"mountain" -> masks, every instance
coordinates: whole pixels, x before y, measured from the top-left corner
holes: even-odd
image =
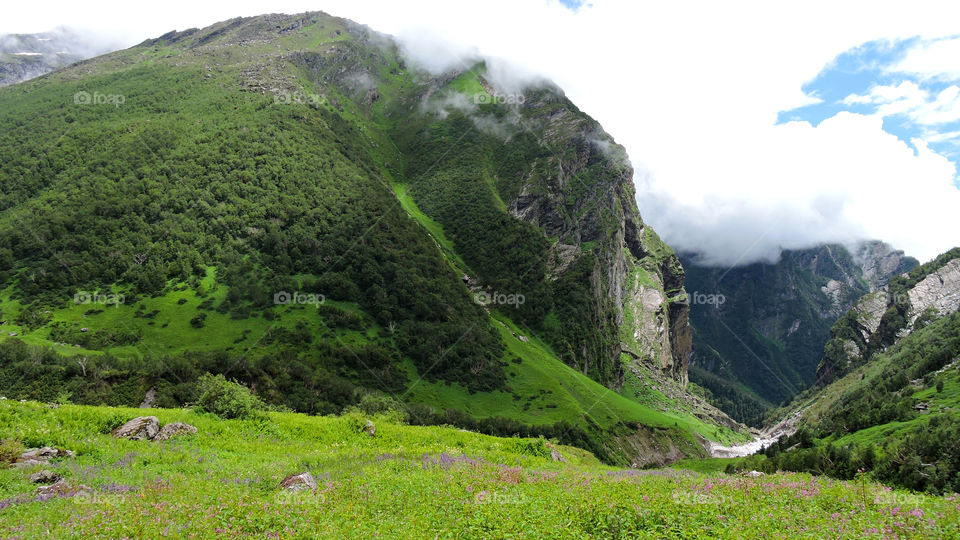
[[[954,249],[943,254],[934,260],[892,280],[888,286],[862,297],[831,329],[831,339],[826,345],[824,356],[817,369],[817,379],[822,383],[828,383],[870,360],[871,356],[891,346],[932,321],[960,310],[960,249]]]
[[[489,433],[543,435],[589,449],[607,462],[643,465],[703,454],[707,440],[743,441],[747,431],[685,388],[691,341],[680,260],[639,217],[626,151],[547,80],[518,86],[478,60],[436,75],[407,62],[394,39],[344,19],[310,13],[233,19],[202,29],[176,31],[0,91],[0,192],[0,281],[5,343],[0,344],[0,391],[10,397],[118,405],[178,406],[196,399],[196,378],[207,371],[241,381],[269,403],[312,414],[330,414],[361,403],[402,404],[414,423],[455,425]]]
[[[9,85],[33,78],[101,53],[107,52],[112,47],[93,43],[71,30],[61,28],[53,31],[35,34],[12,34],[0,35],[0,87]]]
[[[819,382],[774,416],[781,418],[794,417],[799,431],[766,449],[765,470],[809,471],[850,480],[859,470],[886,484],[935,493],[954,493],[960,486],[960,448],[956,443],[960,434],[960,340],[960,247],[891,280],[888,286],[864,297],[835,324],[818,371]]]
[[[814,383],[816,371],[832,326],[862,295],[885,285],[891,278],[916,266],[917,261],[881,242],[869,241],[850,248],[834,244],[799,250],[785,250],[776,264],[762,262],[740,267],[722,268],[700,266],[694,255],[684,255],[681,259],[687,274],[686,286],[691,293],[691,321],[694,339],[691,379],[710,392],[709,400],[737,420],[758,427],[773,407],[788,400]]]

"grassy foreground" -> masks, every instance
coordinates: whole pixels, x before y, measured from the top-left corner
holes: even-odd
[[[803,474],[777,474],[754,478],[678,470],[623,470],[601,465],[592,455],[576,448],[556,446],[568,463],[552,461],[546,440],[495,438],[450,428],[404,426],[379,416],[374,437],[361,433],[366,416],[314,417],[289,413],[270,413],[262,420],[225,420],[184,410],[150,409],[162,422],[184,421],[199,427],[199,433],[164,442],[115,440],[107,433],[121,422],[146,412],[139,409],[44,404],[0,399],[0,438],[20,440],[26,446],[51,445],[75,451],[77,457],[57,460],[48,467],[73,484],[90,488],[73,496],[38,497],[26,477],[31,469],[0,468],[0,538],[77,537],[175,537],[206,538],[220,536],[291,537],[692,537],[864,537],[897,536],[943,538],[960,536],[960,501],[955,497],[932,497],[892,491],[872,483],[835,481]],[[277,486],[285,476],[310,470],[320,484],[315,492],[284,493]]]

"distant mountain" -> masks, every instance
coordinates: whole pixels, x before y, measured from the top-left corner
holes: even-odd
[[[12,34],[0,35],[0,87],[13,84],[39,76],[68,65],[108,51],[112,48],[101,44],[100,40],[94,41],[83,37],[70,30],[61,28],[53,31],[35,34]]]
[[[205,28],[173,32],[0,91],[0,125],[18,128],[0,132],[0,305],[5,321],[0,388],[7,397],[138,405],[149,395],[160,406],[177,406],[196,398],[195,378],[205,372],[220,373],[248,384],[263,400],[307,413],[329,414],[371,399],[402,402],[415,422],[452,424],[492,433],[545,435],[589,448],[607,461],[642,465],[704,454],[704,440],[745,437],[742,428],[685,390],[691,342],[682,268],[676,256],[639,217],[626,151],[548,81],[509,91],[479,60],[439,75],[407,64],[395,40],[350,21],[313,13],[232,19]]]
[[[831,329],[831,338],[826,346],[823,358],[817,368],[817,379],[822,384],[828,383],[870,360],[871,356],[895,344],[916,330],[935,320],[960,310],[960,247],[943,254],[936,259],[892,280],[889,285],[862,297]]]
[[[866,295],[831,328],[831,336],[818,370],[818,384],[798,396],[794,402],[774,415],[778,418],[792,418],[800,430],[766,449],[765,470],[807,471],[849,479],[860,471],[888,484],[937,493],[954,493],[960,486],[960,417],[957,413],[960,408],[960,248],[955,248],[933,260],[891,280],[887,286]]]
[[[864,294],[878,289],[893,277],[916,266],[917,261],[881,242],[873,241],[859,244],[853,251],[841,245],[824,245],[804,250],[784,251],[776,264],[756,263],[742,267],[720,268],[699,266],[695,256],[685,255],[680,258],[687,274],[686,285],[691,294],[691,320],[694,338],[690,375],[692,381],[708,390],[712,402],[737,420],[758,426],[771,409],[812,385],[816,379],[816,369],[834,322]]]

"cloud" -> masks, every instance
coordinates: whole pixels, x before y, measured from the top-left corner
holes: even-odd
[[[960,37],[953,36],[948,38],[925,40],[912,47],[901,61],[889,69],[893,72],[910,73],[919,75],[926,79],[942,79],[955,80],[960,79],[960,65],[956,62],[960,55]]]
[[[433,70],[444,69],[461,58],[509,59],[511,66],[497,81],[504,88],[543,76],[557,83],[574,103],[601,123],[626,148],[635,167],[640,211],[668,243],[679,249],[700,251],[717,264],[741,264],[775,255],[780,247],[797,248],[821,242],[878,237],[924,260],[960,242],[953,217],[959,207],[955,166],[929,138],[892,135],[882,116],[852,107],[898,107],[931,125],[951,117],[956,106],[955,96],[942,87],[919,86],[930,93],[843,105],[851,111],[832,110],[822,121],[777,122],[781,112],[818,104],[836,105],[849,93],[862,100],[881,99],[880,92],[911,91],[896,81],[883,81],[876,97],[865,89],[851,89],[836,98],[804,90],[804,85],[835,64],[839,54],[875,40],[914,44],[896,66],[922,80],[957,76],[956,39],[941,39],[955,35],[960,6],[953,2],[921,2],[904,10],[899,3],[879,1],[726,4],[706,1],[697,3],[592,1],[572,9],[554,0],[459,2],[444,0],[412,0],[404,3],[361,0],[299,1],[238,0],[225,6],[173,0],[164,4],[129,5],[114,13],[66,3],[53,9],[30,3],[29,14],[41,13],[49,26],[72,20],[142,38],[242,15],[321,9],[400,37],[408,54]],[[9,11],[0,25],[11,26]]]
[[[883,117],[903,114],[916,123],[922,125],[937,125],[960,121],[960,87],[951,85],[935,93],[928,91],[912,81],[904,81],[895,86],[887,85],[873,86],[867,95],[850,94],[842,102],[848,105],[877,105],[876,114]]]

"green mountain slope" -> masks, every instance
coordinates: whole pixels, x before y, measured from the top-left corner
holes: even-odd
[[[675,403],[684,393],[690,341],[681,267],[676,257],[639,218],[625,152],[548,82],[525,89],[522,100],[505,100],[480,63],[438,76],[407,66],[392,40],[346,20],[310,14],[240,19],[171,34],[0,91],[0,272],[3,325],[1,392],[8,396],[132,406],[151,398],[159,406],[177,406],[196,398],[195,378],[203,372],[221,373],[249,384],[265,400],[307,413],[335,413],[376,391],[406,404],[417,423],[456,423],[488,432],[546,434],[589,448],[607,461],[642,464],[702,453],[700,440],[742,440],[742,430],[704,402]],[[661,390],[638,392],[650,378]]]

